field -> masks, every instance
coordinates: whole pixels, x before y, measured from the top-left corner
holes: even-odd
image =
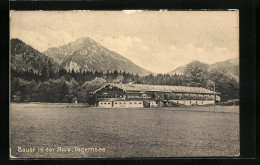
[[[168,157],[221,156],[232,156],[239,155],[239,107],[230,106],[228,107],[216,107],[216,113],[213,112],[213,107],[170,108],[114,109],[105,109],[68,104],[54,104],[32,103],[24,104],[10,103],[10,150],[12,158],[94,158],[107,157],[111,158],[120,157]]]

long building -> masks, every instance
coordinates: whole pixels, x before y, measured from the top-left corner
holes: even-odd
[[[129,108],[134,107],[138,108],[143,107],[152,107],[173,106],[184,105],[188,106],[195,105],[201,105],[214,104],[214,96],[216,96],[216,100],[220,101],[219,93],[203,88],[199,87],[176,86],[156,85],[132,84],[131,82],[128,84],[123,84],[109,83],[93,92],[94,95],[97,101],[96,106],[106,108]]]

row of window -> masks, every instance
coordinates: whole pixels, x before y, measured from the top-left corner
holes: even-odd
[[[102,104],[111,104],[109,102],[107,103],[99,103]]]
[[[184,97],[171,97],[167,99],[172,100],[214,100],[214,97],[209,97],[211,98],[207,97],[209,98],[196,98],[192,97],[194,98]],[[164,98],[165,100],[168,98]]]
[[[190,101],[190,105],[192,102],[193,101]],[[197,104],[197,101],[194,102]],[[200,102],[203,104],[203,101]],[[179,101],[176,102],[179,103]]]
[[[133,104],[137,104],[137,102],[133,102]],[[122,102],[119,102],[119,104],[122,104]],[[126,102],[123,102],[123,104],[126,104]],[[129,102],[129,104],[132,104],[132,102]],[[142,104],[142,102],[139,102],[139,104]],[[114,103],[117,104],[117,102]]]
[[[106,103],[107,102],[101,103],[103,102],[99,103],[102,105],[103,104],[107,105],[106,104],[110,105],[111,103],[110,102]],[[118,102],[120,103],[115,102],[115,104],[126,104],[126,102]],[[129,104],[137,104],[137,102],[129,102]],[[142,102],[138,102],[138,104],[142,104]],[[190,105],[192,102],[193,101],[190,101]],[[197,101],[194,102],[197,104]],[[201,103],[203,104],[203,100]],[[179,103],[179,101],[176,102]]]
[[[170,97],[164,96],[165,99],[169,98],[170,99],[186,99],[184,98],[189,99],[213,99],[214,96],[203,96],[205,97],[201,96],[197,97],[199,96],[177,96],[179,95],[175,96],[170,96],[172,95],[168,96]],[[98,98],[120,98],[123,96],[98,96]],[[132,97],[134,96],[130,96],[128,97]],[[136,96],[134,97],[138,97],[140,96]]]
[[[200,94],[186,93],[169,93],[169,96],[186,96],[199,97],[204,97],[209,96],[211,95],[205,94]]]
[[[106,103],[107,102],[101,103],[103,102],[99,103],[102,105],[103,104],[110,104],[110,102]],[[129,104],[137,104],[137,102],[129,102]],[[119,104],[126,104],[126,102],[119,102]],[[142,104],[142,102],[138,102],[138,104]],[[115,104],[118,104],[116,101]]]
[[[123,96],[121,96],[96,96],[99,98],[119,98]]]

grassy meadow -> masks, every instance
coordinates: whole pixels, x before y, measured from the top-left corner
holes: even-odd
[[[87,158],[150,157],[175,157],[234,156],[239,154],[239,106],[221,107],[217,106],[215,114],[212,107],[162,108],[121,109],[106,109],[91,107],[85,107],[84,105],[36,103],[10,103],[10,158]],[[91,152],[88,148],[103,148],[102,152]]]

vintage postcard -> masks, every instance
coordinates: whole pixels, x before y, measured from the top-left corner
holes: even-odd
[[[10,11],[10,155],[10,159],[51,158],[116,158],[179,157],[232,157],[240,155],[239,120],[239,10],[213,11],[174,11],[160,10],[156,11],[140,10],[106,11],[85,11]]]

